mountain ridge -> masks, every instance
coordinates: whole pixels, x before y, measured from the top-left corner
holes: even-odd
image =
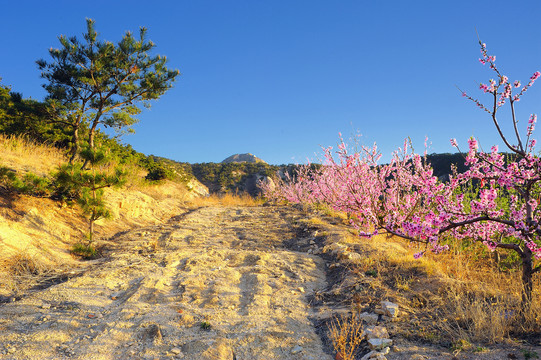
[[[235,154],[228,157],[221,162],[222,164],[233,163],[244,163],[242,162],[251,163],[263,163],[268,164],[263,160],[250,153],[245,153],[243,154]]]

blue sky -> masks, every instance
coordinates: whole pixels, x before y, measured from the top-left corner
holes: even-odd
[[[303,163],[321,153],[320,146],[336,145],[339,131],[346,137],[358,132],[364,144],[377,143],[386,158],[410,136],[419,152],[423,151],[424,136],[432,143],[429,152],[454,152],[448,140],[454,137],[465,148],[468,136],[477,136],[485,149],[500,142],[488,116],[462,97],[456,86],[488,101],[478,89],[479,84],[493,77],[489,69],[480,65],[476,29],[500,68],[511,79],[526,82],[533,72],[541,69],[541,1],[362,1],[274,0],[158,1],[102,1],[82,2],[73,1],[3,1],[0,13],[0,71],[1,83],[26,96],[41,100],[46,96],[35,61],[40,58],[48,59],[48,49],[59,45],[57,38],[60,34],[80,37],[85,30],[85,18],[94,18],[101,39],[117,42],[127,30],[137,31],[140,26],[148,27],[149,38],[157,44],[155,52],[168,57],[170,67],[179,69],[182,75],[171,90],[140,116],[135,134],[122,138],[139,151],[186,162],[219,162],[232,154],[250,152],[270,163]],[[517,114],[524,132],[530,114],[541,110],[541,84],[537,84],[518,104]],[[508,114],[503,112],[500,122],[510,126]]]

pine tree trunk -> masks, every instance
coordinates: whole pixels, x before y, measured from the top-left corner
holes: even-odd
[[[95,146],[94,142],[95,136],[95,131],[98,124],[97,122],[94,122],[90,130],[89,131],[89,146],[90,150],[94,150],[94,146]],[[82,169],[85,169],[88,163],[88,160],[85,160],[84,164],[82,165]]]
[[[93,215],[91,215],[91,217],[89,221],[89,245],[92,244],[93,241],[94,225]]]
[[[74,161],[79,149],[78,143],[79,141],[79,136],[78,134],[79,130],[78,126],[75,126],[74,129],[72,138],[73,144],[73,146],[71,152],[72,152],[69,162],[70,165],[73,164],[73,160]]]

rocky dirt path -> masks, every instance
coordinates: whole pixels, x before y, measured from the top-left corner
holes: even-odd
[[[286,208],[246,207],[204,207],[174,218],[168,224],[134,230],[117,236],[108,244],[104,259],[98,261],[79,276],[0,307],[0,359],[225,359],[232,360],[275,359],[333,359],[322,344],[313,320],[318,315],[308,300],[314,292],[327,287],[324,262],[320,257],[288,248],[297,235],[291,224],[295,214]]]

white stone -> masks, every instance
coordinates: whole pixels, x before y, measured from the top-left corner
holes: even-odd
[[[381,301],[381,305],[383,310],[384,310],[386,315],[390,316],[392,318],[398,317],[399,307],[397,304],[387,301]]]
[[[369,348],[373,350],[379,350],[392,345],[392,340],[390,339],[389,339],[376,338],[368,340],[368,342]]]
[[[385,339],[389,338],[389,334],[387,329],[383,326],[367,326],[364,330],[367,340],[379,338],[380,339]]]
[[[376,324],[378,320],[379,316],[378,315],[373,313],[363,312],[363,313],[358,315],[358,319],[363,321],[367,323],[368,324]]]
[[[296,354],[300,353],[303,349],[300,345],[297,345],[291,349],[291,354]]]
[[[385,310],[378,308],[377,307],[374,311],[375,313],[380,315],[384,315],[386,314]]]
[[[372,351],[368,353],[361,358],[361,360],[368,360],[372,358],[372,356],[378,353],[377,351]]]

